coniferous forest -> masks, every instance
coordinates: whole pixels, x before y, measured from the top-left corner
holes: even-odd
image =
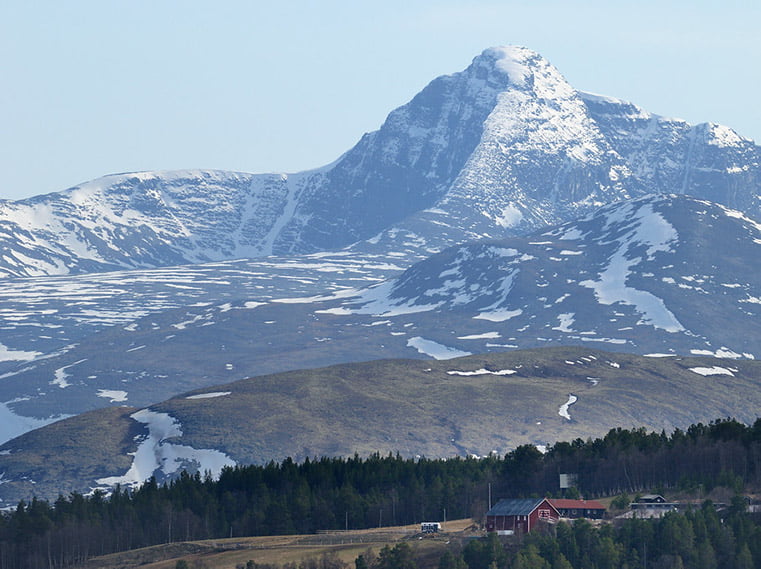
[[[239,466],[225,469],[218,480],[184,473],[171,483],[159,485],[153,478],[133,492],[117,487],[109,497],[102,493],[61,495],[54,503],[33,499],[0,516],[0,567],[10,569],[63,568],[102,554],[162,543],[220,537],[304,533],[335,529],[355,529],[471,517],[479,521],[488,508],[489,490],[494,498],[558,495],[558,473],[578,473],[577,489],[587,498],[660,489],[705,490],[724,485],[740,493],[744,487],[761,487],[761,418],[750,427],[729,418],[667,434],[615,428],[601,439],[556,443],[543,454],[532,446],[522,446],[502,457],[435,459],[382,456],[312,459],[298,464],[289,459],[261,466]],[[520,550],[511,551],[488,540],[472,543],[462,551],[441,559],[444,567],[511,567],[584,568],[665,566],[741,568],[761,565],[761,528],[734,503],[730,522],[720,519],[713,508],[703,508],[684,515],[670,515],[659,521],[632,520],[616,530],[611,525],[595,531],[585,522],[558,525],[555,536],[528,536]]]
[[[607,524],[597,529],[584,519],[557,525],[553,535],[529,534],[516,548],[506,547],[493,533],[484,540],[470,542],[460,554],[448,553],[441,559],[440,566],[446,569],[487,569],[491,567],[510,569],[749,569],[761,566],[761,523],[744,513],[744,506],[739,500],[729,510],[720,514],[707,502],[703,507],[683,513],[668,513],[663,518],[654,520],[628,519],[618,526]]]

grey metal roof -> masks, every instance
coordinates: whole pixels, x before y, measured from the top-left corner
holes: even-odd
[[[501,516],[528,515],[545,500],[543,498],[533,499],[502,499],[487,512],[486,516]]]

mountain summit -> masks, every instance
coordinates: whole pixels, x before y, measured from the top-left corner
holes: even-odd
[[[0,275],[16,277],[84,273],[333,250],[349,246],[360,252],[396,250],[417,259],[463,241],[480,237],[502,238],[570,220],[605,204],[650,193],[683,193],[714,201],[761,219],[760,147],[726,127],[710,124],[693,126],[682,121],[660,117],[620,100],[581,93],[568,84],[557,69],[538,54],[521,46],[485,49],[464,71],[436,78],[407,104],[391,112],[379,130],[364,135],[357,144],[330,166],[295,174],[252,174],[212,171],[148,172],[107,176],[65,191],[14,202],[0,202]]]

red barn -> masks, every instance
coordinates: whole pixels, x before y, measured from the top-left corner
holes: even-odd
[[[540,499],[509,499],[501,500],[486,513],[486,528],[488,532],[509,533],[528,533],[534,529],[540,521],[551,523],[556,523],[560,516],[558,510],[545,498]]]

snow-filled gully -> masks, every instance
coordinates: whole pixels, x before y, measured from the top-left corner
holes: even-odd
[[[572,394],[569,394],[567,402],[560,406],[558,413],[560,416],[570,421],[571,417],[568,411],[570,406],[577,402],[578,397]]]
[[[165,439],[182,436],[181,424],[168,414],[143,409],[131,415],[131,419],[147,425],[148,435],[139,443],[134,455],[133,463],[124,475],[102,478],[95,481],[98,485],[110,487],[118,484],[129,487],[136,487],[155,474],[159,473],[170,475],[176,472],[189,462],[196,463],[200,472],[209,471],[214,478],[219,476],[223,467],[235,465],[235,461],[220,451],[209,449],[195,449],[189,446],[170,443]]]

